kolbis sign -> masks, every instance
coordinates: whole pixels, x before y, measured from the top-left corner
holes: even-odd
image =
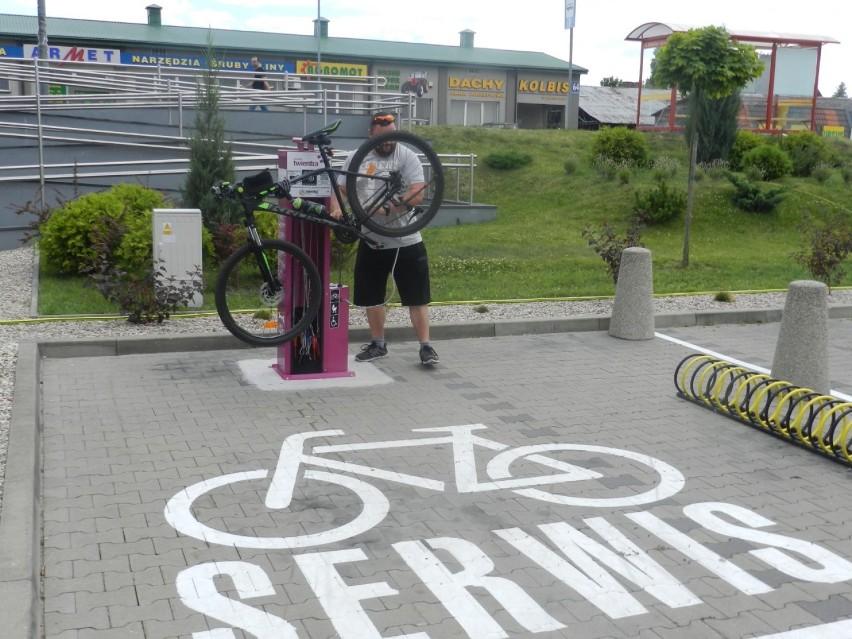
[[[486,426],[472,425],[417,429],[412,439],[374,442],[339,440],[346,434],[339,430],[300,432],[284,439],[276,468],[241,471],[201,481],[178,492],[165,506],[164,517],[177,532],[208,544],[244,549],[276,568],[276,574],[249,560],[211,561],[186,568],[177,575],[175,586],[183,605],[212,619],[211,630],[193,633],[193,639],[224,639],[236,628],[262,639],[299,637],[297,629],[285,616],[266,611],[269,600],[306,601],[306,586],[339,636],[344,639],[379,639],[384,636],[368,611],[397,609],[403,600],[416,606],[441,606],[468,638],[507,637],[508,618],[527,635],[566,629],[575,619],[544,607],[512,575],[538,573],[534,583],[550,583],[548,602],[579,597],[614,621],[650,613],[645,602],[653,601],[674,610],[700,606],[705,601],[641,546],[665,548],[669,565],[682,566],[684,561],[747,597],[775,590],[746,568],[761,574],[769,567],[797,581],[830,584],[852,579],[852,562],[816,544],[770,530],[779,524],[743,506],[722,502],[693,503],[680,507],[682,525],[671,524],[671,503],[666,521],[648,508],[679,493],[687,481],[676,468],[656,458],[629,450],[580,444],[558,443],[512,447],[479,434]],[[388,489],[396,485],[412,487],[417,496],[450,492],[485,496],[491,492],[526,521],[536,502],[547,504],[546,521],[476,532],[475,544],[462,533],[398,540],[381,549],[383,535],[367,534],[363,546],[350,544],[330,550],[318,549],[371,532],[390,516],[391,502],[377,484]],[[449,448],[452,482],[442,474],[422,476],[379,466],[345,461],[349,457],[386,460],[389,452],[424,447],[433,452]],[[714,536],[753,544],[745,568],[695,539]],[[276,526],[262,533],[257,524],[229,521],[212,504],[227,503],[229,494],[241,510],[259,515],[265,509]],[[570,522],[571,507],[608,508],[609,518],[594,516]],[[496,618],[476,599],[484,591],[504,611]],[[447,636],[444,629],[432,635],[428,628],[393,638],[426,639]],[[615,475],[626,473],[634,480],[630,490],[619,490]],[[236,598],[228,597],[217,585],[226,577],[234,586]],[[411,583],[413,578],[425,587],[401,591],[390,583]],[[305,492],[308,484],[320,485],[318,493]],[[612,508],[629,508],[629,512],[613,515]],[[331,506],[324,523],[315,521]],[[426,511],[406,502],[412,513]],[[317,438],[332,443],[310,446]],[[325,504],[308,510],[304,503]]]

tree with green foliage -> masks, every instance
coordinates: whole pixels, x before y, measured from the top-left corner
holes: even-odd
[[[610,76],[602,79],[600,82],[600,87],[623,87],[625,82],[621,79],[614,76]]]
[[[688,143],[691,138],[693,129],[699,126],[698,137],[697,162],[705,164],[718,160],[727,160],[736,141],[738,129],[738,117],[741,104],[740,91],[736,90],[731,95],[714,100],[699,92],[690,96],[690,112],[686,123],[685,134]]]
[[[837,98],[847,98],[847,92],[845,83],[841,82],[838,86],[834,93],[832,97]]]
[[[754,48],[732,41],[724,28],[712,26],[673,34],[656,53],[654,80],[668,87],[678,87],[682,94],[717,99],[728,97],[761,74],[764,67]],[[687,202],[682,267],[687,267],[689,263],[689,245],[699,134],[701,126],[697,113],[690,138],[690,155]]]
[[[207,49],[205,54],[206,64],[196,88],[196,103],[194,133],[188,143],[190,165],[186,180],[182,188],[182,202],[184,207],[201,209],[205,225],[214,233],[219,225],[231,220],[231,203],[216,200],[210,192],[211,185],[219,181],[224,180],[233,182],[236,175],[232,146],[225,138],[225,121],[220,112],[220,91],[215,56],[212,45],[212,37],[208,35]]]

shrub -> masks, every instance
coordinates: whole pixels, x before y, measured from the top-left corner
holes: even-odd
[[[54,208],[42,202],[40,191],[37,191],[33,198],[29,200],[23,205],[12,204],[9,208],[13,210],[15,214],[25,216],[26,224],[26,229],[21,239],[22,244],[27,244],[33,239],[39,236],[41,227],[48,221]],[[55,196],[58,203],[55,208],[60,208],[66,204],[67,200],[59,191],[55,191]]]
[[[120,183],[111,187],[109,192],[117,197],[124,206],[130,217],[134,217],[145,212],[150,212],[155,208],[160,208],[164,206],[165,202],[165,198],[162,193],[155,190],[143,187],[137,184]]]
[[[732,200],[735,205],[745,211],[763,213],[773,212],[784,198],[784,187],[763,187],[743,179],[732,173],[728,173],[727,177],[734,186],[735,190]]]
[[[494,152],[488,155],[483,158],[483,163],[490,168],[498,170],[513,170],[532,163],[532,156],[528,154],[510,150]]]
[[[832,173],[832,168],[828,165],[823,163],[819,163],[813,170],[812,175],[817,182],[823,184],[827,182],[831,177]]]
[[[655,159],[652,164],[652,169],[653,175],[657,180],[674,178],[681,166],[679,161],[673,157],[663,156]]]
[[[699,163],[702,172],[714,180],[718,180],[724,178],[729,166],[728,162],[724,160],[715,160],[705,163]]]
[[[658,178],[656,188],[644,194],[635,193],[635,205],[636,213],[642,215],[648,225],[662,224],[678,216],[686,210],[686,195],[669,187],[666,181]]]
[[[767,144],[763,144],[747,152],[742,159],[742,164],[745,169],[752,167],[758,168],[762,173],[765,180],[775,180],[790,174],[793,169],[793,165],[790,159],[783,150],[774,145]]]
[[[631,220],[631,225],[624,237],[618,237],[609,222],[604,222],[600,230],[594,231],[589,224],[581,233],[582,237],[586,239],[596,252],[603,259],[607,266],[607,270],[613,279],[614,283],[617,283],[620,268],[620,264],[623,250],[630,247],[643,247],[644,245],[639,242],[641,231],[645,224],[645,220],[643,214],[638,214]]]
[[[764,143],[764,136],[748,131],[737,131],[736,139],[728,157],[728,164],[731,170],[736,171],[742,171],[743,167],[742,162],[743,158],[748,152]]]
[[[792,259],[804,267],[813,278],[826,284],[829,288],[840,283],[845,274],[843,263],[852,251],[852,217],[848,211],[843,210],[829,212],[821,206],[816,214],[802,212],[802,221],[799,226],[802,236],[803,246],[799,251],[791,254]]]
[[[620,169],[624,167],[624,165],[609,158],[598,156],[593,159],[593,165],[596,171],[601,178],[606,181],[610,181],[614,179]]]
[[[116,185],[106,192],[87,194],[66,203],[60,208],[53,210],[47,222],[42,226],[40,246],[47,270],[59,274],[77,274],[81,269],[90,265],[97,254],[92,246],[94,238],[93,234],[106,218],[115,219],[126,213],[129,220],[149,214],[153,208],[164,206],[165,200],[161,193],[135,185]],[[147,257],[151,256],[151,229],[149,216],[148,224]],[[139,250],[127,246],[126,255],[135,255]],[[138,238],[135,234],[127,243],[136,242]],[[130,221],[129,226],[135,229],[136,225]],[[119,256],[125,252],[118,250]]]
[[[109,301],[118,305],[121,312],[128,315],[128,321],[132,323],[160,323],[176,310],[187,305],[204,288],[200,267],[196,266],[193,272],[187,273],[188,279],[179,279],[174,276],[169,276],[161,260],[156,264],[147,261],[148,266],[138,268],[133,272],[126,271],[117,265],[116,251],[123,245],[123,239],[128,227],[123,223],[128,214],[124,213],[116,218],[105,216],[94,230],[92,246],[96,253],[90,265],[82,269],[88,276],[86,284],[95,288]]]
[[[621,163],[631,166],[645,166],[648,161],[648,148],[646,138],[640,133],[634,130],[623,127],[605,127],[596,134],[591,147],[592,159],[602,157],[617,163]]]
[[[242,225],[229,222],[222,222],[217,224],[213,227],[212,240],[214,248],[214,262],[221,263],[239,248],[247,239],[247,229]]]
[[[820,163],[832,165],[838,162],[825,139],[811,132],[800,132],[794,134],[781,137],[781,148],[785,150],[792,163],[792,174],[798,177],[809,177]]]
[[[63,204],[60,208],[54,209],[40,231],[40,248],[46,271],[55,274],[76,275],[83,269],[91,266],[99,253],[94,244],[108,229],[109,221],[121,218],[123,231],[119,242],[112,250],[112,260],[116,267],[128,272],[140,272],[150,265],[153,256],[152,217],[154,208],[162,208],[167,204],[164,196],[156,191],[132,184],[119,184],[104,192],[87,194]],[[202,228],[202,249],[205,259],[214,254],[213,241],[207,228]]]
[[[745,171],[745,175],[747,179],[753,182],[760,182],[765,181],[765,174],[762,169],[756,166],[749,166]]]

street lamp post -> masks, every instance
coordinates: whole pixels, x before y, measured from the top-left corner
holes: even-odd
[[[45,191],[44,150],[41,111],[41,96],[48,93],[47,83],[41,82],[39,78],[39,68],[43,61],[47,59],[47,33],[45,0],[38,0],[38,59],[35,63],[36,81],[36,95],[38,142],[40,196],[40,203],[43,209],[46,208]]]
[[[569,76],[564,125],[564,129],[573,129],[577,128],[577,123],[573,115],[574,111],[573,104],[573,33],[575,22],[576,0],[565,0],[565,29],[569,30]]]

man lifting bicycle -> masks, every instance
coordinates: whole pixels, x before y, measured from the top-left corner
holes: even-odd
[[[362,228],[369,239],[360,241],[354,269],[354,305],[366,308],[367,319],[371,333],[371,343],[364,345],[355,359],[360,362],[367,362],[387,356],[388,351],[384,333],[386,318],[386,292],[388,276],[392,275],[400,296],[401,304],[408,307],[410,319],[420,344],[419,356],[422,365],[434,365],[440,361],[429,341],[429,314],[428,305],[431,301],[429,267],[425,245],[419,232],[396,238],[382,236]],[[353,170],[369,175],[394,171],[400,173],[408,188],[400,204],[389,203],[384,206],[385,215],[399,214],[422,202],[425,192],[425,182],[422,165],[416,154],[409,149],[391,142],[373,149],[365,158],[359,167],[350,167],[348,160],[344,170]],[[385,112],[377,112],[372,116],[367,136],[372,137],[396,130],[395,115]],[[343,217],[338,204],[332,197],[330,215],[336,219]],[[361,182],[375,182],[359,179],[359,198],[364,197],[360,194]]]

